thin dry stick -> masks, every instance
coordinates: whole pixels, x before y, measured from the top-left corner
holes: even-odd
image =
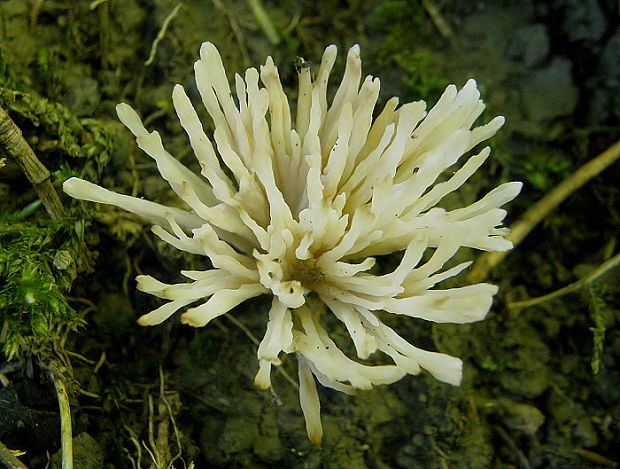
[[[59,406],[61,430],[62,469],[73,469],[72,428],[71,416],[68,393],[63,378],[62,374],[55,364],[48,365],[48,370],[56,391]]]
[[[168,468],[173,468],[173,463],[182,456],[182,449],[179,432],[178,431],[171,406],[169,402],[163,396],[159,396],[165,405],[169,414],[176,440],[177,446],[177,450],[178,450],[177,454],[173,456],[168,464]]]
[[[530,208],[521,218],[510,227],[511,233],[507,238],[516,246],[552,211],[571,194],[620,158],[620,140],[603,152],[582,166],[558,185],[542,199]],[[474,282],[479,282],[484,280],[492,269],[506,256],[507,252],[495,252],[482,254],[475,263],[469,275],[469,279]]]
[[[260,345],[260,342],[244,324],[233,316],[229,314],[225,314],[224,316],[244,332],[253,343],[258,346]],[[278,366],[275,370],[284,377],[291,385],[297,389],[299,388],[299,384],[292,378],[288,374],[285,370]]]
[[[497,425],[494,428],[500,436],[514,453],[519,465],[520,469],[533,469],[529,461],[525,455],[508,434],[501,426]]]
[[[620,264],[620,253],[619,253],[602,264],[592,272],[585,277],[560,289],[545,295],[525,300],[508,303],[508,307],[517,308],[522,308],[532,306],[564,295],[579,290],[584,285],[594,282],[598,278],[607,272]]]
[[[213,4],[219,9],[227,16],[232,30],[238,43],[241,54],[243,58],[244,63],[247,67],[251,67],[251,61],[248,49],[247,48],[243,33],[236,19],[234,14],[223,4],[221,0],[212,0]]]
[[[278,44],[280,41],[280,37],[277,32],[269,16],[262,5],[261,0],[247,0],[248,3],[257,21],[270,42],[274,45]]]
[[[129,433],[129,438],[132,443],[136,449],[137,455],[137,460],[134,460],[127,449],[123,448],[131,462],[134,469],[140,469],[141,467],[142,447],[136,437],[132,429],[128,425],[124,425],[125,430]]]
[[[37,21],[40,13],[43,7],[44,0],[36,0],[31,10],[30,15],[29,29],[31,34],[33,33],[37,24]]]
[[[166,18],[163,23],[161,28],[156,37],[152,45],[151,49],[150,54],[147,60],[144,64],[145,66],[149,66],[154,60],[157,49],[159,43],[165,36],[168,27],[170,23],[174,18],[177,14],[183,4],[179,3]]]
[[[435,26],[442,36],[447,40],[453,45],[456,45],[456,38],[452,29],[449,25],[444,19],[435,5],[431,0],[422,0],[422,4],[425,9],[426,10]]]
[[[10,450],[0,441],[0,464],[4,466],[8,469],[28,469],[26,465],[20,461],[14,453]]]
[[[155,467],[159,467],[159,462],[160,458],[157,446],[155,442],[154,425],[154,408],[152,396],[150,394],[147,396],[148,412],[148,436],[150,448],[143,440],[143,445],[146,450],[150,455]]]
[[[245,333],[248,338],[257,346],[259,346],[260,342],[244,324],[233,316],[229,314],[225,314],[224,316]]]
[[[592,451],[588,450],[584,448],[577,448],[573,451],[581,457],[597,465],[610,467],[614,468],[618,467],[618,463],[615,461]]]
[[[160,364],[159,370],[160,380],[159,399],[157,405],[157,417],[159,421],[157,428],[156,446],[153,451],[158,455],[159,459],[158,467],[167,468],[171,466],[171,457],[169,445],[169,429],[170,423],[169,419],[165,417],[166,407],[164,403],[165,385],[163,370]],[[174,419],[172,413],[170,413],[170,419]]]
[[[105,351],[102,351],[102,352],[99,359],[95,365],[94,369],[93,367],[93,372],[96,373],[97,373],[100,368],[102,367],[106,360],[106,355]]]
[[[58,195],[53,186],[50,179],[50,174],[46,167],[39,160],[32,149],[24,139],[21,131],[14,122],[6,111],[0,105],[0,146],[2,146],[9,157],[15,160],[37,192],[38,195],[50,216],[53,220],[59,220],[63,218],[64,214],[64,210]]]
[[[91,11],[95,9],[100,5],[110,0],[95,0],[93,1],[92,1],[89,7],[89,8]]]

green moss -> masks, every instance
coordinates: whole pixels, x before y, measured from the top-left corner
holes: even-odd
[[[593,334],[593,352],[591,362],[592,371],[595,375],[599,372],[601,360],[604,349],[604,343],[606,328],[606,317],[608,314],[608,308],[605,299],[607,293],[607,289],[606,285],[598,284],[593,284],[588,288],[589,306],[594,326],[590,327],[590,330]]]
[[[370,30],[383,33],[383,37],[374,51],[370,51],[374,57],[370,60],[375,60],[383,70],[380,76],[381,80],[388,79],[387,87],[390,93],[399,96],[401,102],[417,101],[421,99],[433,104],[441,94],[449,82],[431,51],[418,45],[419,32],[428,24],[428,19],[421,2],[412,2],[397,0],[388,0],[379,3],[372,12],[372,19],[369,25]],[[391,92],[389,69],[398,69],[399,89]]]
[[[549,190],[570,171],[573,165],[563,152],[552,152],[547,148],[540,147],[534,150],[528,158],[522,162],[521,171],[522,178],[534,188],[543,191]]]
[[[59,325],[75,328],[83,322],[68,303],[64,295],[70,287],[80,266],[74,254],[84,225],[80,222],[54,222],[46,220],[31,222],[20,220],[24,213],[19,213],[15,216],[5,216],[0,218],[0,280],[2,284],[0,291],[0,308],[3,312],[3,319],[1,340],[4,353],[9,356],[14,356],[31,338],[38,342],[52,338],[59,333]]]
[[[0,102],[11,115],[18,125],[24,129],[33,126],[36,130],[36,137],[28,137],[31,145],[41,160],[46,163],[46,155],[60,155],[76,158],[82,158],[86,160],[80,171],[80,175],[88,178],[97,180],[110,155],[111,142],[108,133],[99,122],[90,120],[80,120],[71,113],[64,105],[50,101],[33,94],[0,87]],[[57,169],[51,165],[47,168],[52,172]]]

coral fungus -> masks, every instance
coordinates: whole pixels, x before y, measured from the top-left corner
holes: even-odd
[[[280,364],[281,352],[297,354],[301,405],[310,439],[318,445],[322,435],[319,400],[315,382],[346,393],[396,381],[408,374],[417,375],[422,368],[443,382],[459,385],[462,375],[462,361],[455,357],[414,347],[379,319],[379,311],[437,322],[468,323],[485,318],[498,287],[484,283],[448,289],[435,288],[436,284],[465,270],[470,262],[443,268],[461,246],[496,252],[512,248],[501,223],[507,212],[499,207],[517,196],[522,184],[516,182],[504,183],[471,205],[448,211],[438,206],[444,197],[457,189],[482,166],[490,152],[488,146],[472,156],[462,156],[499,129],[505,120],[498,116],[486,124],[472,128],[484,107],[473,79],[459,90],[451,84],[431,110],[422,100],[398,106],[398,100],[392,97],[373,120],[380,87],[379,79],[368,76],[362,81],[359,46],[352,46],[347,55],[345,73],[332,101],[328,104],[328,79],[337,54],[335,45],[326,48],[314,80],[309,66],[298,67],[299,87],[294,116],[271,57],[259,70],[250,67],[243,77],[235,75],[235,101],[219,54],[213,43],[203,43],[195,69],[196,82],[203,104],[214,123],[213,137],[208,137],[182,85],[175,85],[172,95],[174,106],[202,170],[200,175],[191,171],[166,151],[157,132],[149,132],[129,104],[117,105],[118,116],[134,135],[139,146],[156,161],[159,171],[185,205],[184,210],[116,193],[75,177],[65,182],[64,191],[75,198],[118,206],[152,221],[154,234],[177,249],[210,258],[212,269],[180,272],[189,282],[170,285],[144,274],[137,277],[138,289],[166,300],[165,304],[139,318],[140,325],[157,325],[182,309],[181,322],[200,328],[252,297],[267,294],[273,298],[259,350],[255,385],[269,389],[271,367]],[[358,358],[364,360],[379,350],[391,358],[393,364],[373,365],[349,358],[332,340],[324,316],[333,315],[348,330]],[[376,256],[404,251],[395,270],[381,275],[371,272]]]

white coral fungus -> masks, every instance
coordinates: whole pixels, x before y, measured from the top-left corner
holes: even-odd
[[[485,108],[473,79],[460,90],[450,84],[434,107],[427,112],[423,100],[399,106],[395,97],[372,119],[380,88],[379,79],[368,76],[361,82],[360,48],[356,45],[348,51],[344,75],[330,105],[327,98],[328,79],[338,53],[334,45],[326,48],[314,81],[309,66],[299,67],[299,89],[294,117],[271,56],[259,70],[248,68],[244,78],[235,74],[236,101],[232,96],[221,58],[214,44],[203,43],[195,69],[196,86],[216,129],[210,139],[182,85],[175,85],[172,95],[174,106],[202,170],[198,176],[165,151],[158,131],[148,132],[135,111],[125,103],[116,106],[119,118],[135,136],[139,147],[156,161],[159,171],[186,206],[183,210],[120,194],[74,177],[64,183],[65,192],[75,198],[118,206],[152,221],[154,234],[178,249],[210,258],[213,269],[181,272],[191,282],[169,285],[144,274],[137,277],[138,289],[168,301],[139,319],[141,325],[157,325],[185,306],[180,321],[200,328],[246,300],[266,293],[273,297],[265,332],[258,350],[258,371],[254,383],[260,388],[269,389],[271,366],[280,364],[280,353],[297,353],[300,399],[309,438],[317,445],[321,439],[320,405],[315,383],[347,393],[397,381],[407,374],[417,375],[422,368],[443,382],[458,386],[462,376],[462,362],[458,358],[414,347],[381,321],[379,311],[444,323],[468,323],[485,318],[498,287],[484,283],[449,289],[434,289],[436,284],[465,270],[470,261],[443,270],[446,263],[463,246],[489,251],[503,251],[511,248],[506,229],[499,227],[507,212],[499,207],[516,197],[522,187],[519,182],[504,183],[471,205],[450,211],[437,207],[443,197],[459,188],[488,159],[489,147],[470,157],[462,156],[498,130],[505,120],[499,116],[482,126],[470,128]],[[351,359],[331,340],[324,317],[330,313],[347,328],[359,359],[365,359],[378,350],[389,356],[394,364],[373,366]],[[376,256],[404,251],[398,267],[386,274],[370,273]],[[429,247],[435,249],[423,261],[423,255]],[[317,308],[321,301],[328,309]]]

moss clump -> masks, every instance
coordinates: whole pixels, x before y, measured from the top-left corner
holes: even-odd
[[[38,344],[59,335],[61,327],[75,328],[83,322],[68,303],[64,295],[69,289],[78,269],[77,252],[76,247],[83,228],[83,223],[65,223],[42,220],[31,222],[20,220],[18,215],[0,217],[0,309],[3,313],[0,337],[4,353],[9,357],[16,355],[22,347],[32,338]]]
[[[607,317],[609,314],[605,298],[608,294],[606,285],[602,284],[593,284],[588,288],[589,306],[594,325],[589,329],[593,334],[593,355],[591,361],[592,372],[596,375],[599,371],[604,348],[604,342],[607,325],[610,321]]]

